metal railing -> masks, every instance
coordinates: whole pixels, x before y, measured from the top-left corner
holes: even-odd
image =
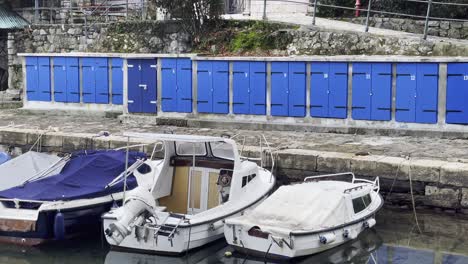
[[[305,8],[312,8],[312,25],[316,25],[316,19],[318,11],[318,8],[322,7],[340,10],[347,10],[351,11],[362,12],[366,14],[365,27],[365,32],[369,32],[370,16],[376,14],[388,17],[401,17],[425,20],[424,27],[423,39],[427,39],[429,25],[429,21],[441,21],[464,22],[468,22],[468,14],[466,19],[461,19],[455,18],[431,16],[431,12],[441,6],[448,6],[468,8],[468,3],[443,2],[431,0],[394,0],[397,1],[419,3],[426,5],[426,16],[421,15],[400,13],[389,10],[379,10],[373,9],[373,3],[377,2],[377,0],[369,0],[366,8],[362,8],[358,5],[354,7],[330,4],[324,4],[319,0],[310,0],[310,2],[301,2],[297,0],[263,0],[264,5],[263,8],[263,19],[267,19],[268,16],[267,11],[267,7],[268,3],[277,2],[288,3],[300,5],[304,5]],[[246,5],[250,5],[252,0],[245,0],[250,2]],[[244,7],[249,9],[251,7]]]
[[[26,7],[20,7],[14,8],[14,10],[25,17],[32,24],[40,24],[44,25],[53,24],[76,24],[80,25],[95,24],[102,24],[111,23],[120,20],[126,20],[131,18],[133,20],[145,20],[148,14],[147,10],[149,6],[150,1],[146,0],[122,1],[104,0],[95,4],[77,3],[66,5],[58,4],[52,4],[52,2],[44,1],[34,6]]]

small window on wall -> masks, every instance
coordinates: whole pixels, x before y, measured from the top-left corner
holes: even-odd
[[[233,160],[234,158],[234,154],[233,149],[231,145],[225,142],[217,142],[213,143],[210,143],[213,156],[224,159]]]
[[[207,154],[206,150],[205,143],[201,142],[202,143],[182,142],[176,142],[176,154],[182,156],[194,156],[192,155],[200,156],[204,156]]]
[[[370,194],[366,194],[366,195],[353,199],[352,201],[355,214],[356,214],[362,211],[368,207],[371,203],[372,202]]]

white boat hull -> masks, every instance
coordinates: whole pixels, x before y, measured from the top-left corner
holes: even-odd
[[[248,229],[241,225],[225,225],[224,233],[227,243],[232,246],[238,251],[252,255],[274,259],[289,259],[304,256],[316,254],[335,247],[357,238],[359,234],[365,230],[364,224],[367,220],[363,221],[338,229],[333,230],[326,232],[318,233],[307,235],[293,235],[286,239],[273,238],[270,234],[267,238],[263,238],[249,235]],[[324,243],[320,241],[320,237],[326,234],[334,234],[334,242]],[[347,233],[345,236],[345,229]]]

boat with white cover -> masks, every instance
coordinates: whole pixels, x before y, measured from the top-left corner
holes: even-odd
[[[61,157],[54,155],[34,152],[30,151],[5,163],[0,166],[0,242],[5,242],[26,245],[36,245],[53,240],[61,240],[70,238],[80,234],[99,230],[100,224],[100,216],[109,210],[114,203],[123,199],[124,177],[128,189],[136,188],[136,180],[132,175],[124,175],[127,166],[132,167],[142,163],[146,158],[146,154],[138,152],[130,152],[119,150],[93,150],[91,151],[82,151]]]
[[[281,187],[261,204],[251,211],[242,216],[227,219],[225,223],[224,232],[227,242],[239,251],[275,259],[286,259],[315,254],[342,244],[355,238],[365,229],[373,227],[376,223],[374,215],[383,206],[383,200],[379,193],[380,188],[378,176],[374,181],[355,178],[354,173],[342,173],[307,177],[304,183]],[[348,175],[352,177],[351,181],[333,180]]]
[[[163,159],[158,160],[150,159],[145,162],[145,166],[133,172],[139,187],[127,193],[122,207],[114,208],[102,217],[106,240],[115,249],[123,251],[142,251],[147,253],[175,255],[204,245],[223,237],[224,220],[228,217],[237,216],[261,202],[269,195],[275,183],[275,179],[271,172],[261,166],[264,160],[263,156],[257,160],[261,165],[240,156],[235,140],[231,138],[183,135],[161,134],[130,133],[126,136],[144,139],[155,146],[163,155]]]

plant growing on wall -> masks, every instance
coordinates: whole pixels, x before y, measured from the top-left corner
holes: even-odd
[[[166,12],[171,19],[178,20],[185,31],[193,36],[192,40],[195,42],[199,42],[199,38],[206,32],[208,31],[211,26],[216,24],[224,10],[224,4],[223,0],[153,0],[157,6]]]

